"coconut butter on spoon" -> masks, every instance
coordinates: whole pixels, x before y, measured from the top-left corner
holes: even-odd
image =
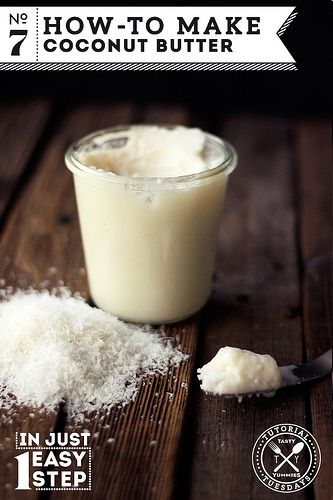
[[[240,402],[243,396],[251,396],[252,394],[268,396],[274,396],[277,390],[284,387],[296,385],[318,379],[332,373],[332,349],[330,349],[317,358],[305,363],[278,367],[274,358],[267,354],[262,355],[249,351],[231,347],[225,347],[220,349],[214,358],[208,363],[198,370],[198,377],[201,382],[201,387],[204,391],[219,395],[236,396]]]
[[[237,396],[241,402],[242,396],[254,393],[259,394],[263,393],[267,396],[273,396],[276,390],[282,386],[282,378],[277,364],[274,358],[267,354],[262,355],[243,349],[226,346],[220,349],[213,359],[201,368],[198,369],[198,378],[201,382],[201,388],[206,392],[213,393],[218,395]]]

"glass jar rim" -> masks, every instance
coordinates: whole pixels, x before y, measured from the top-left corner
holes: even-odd
[[[205,141],[209,142],[219,149],[224,155],[224,159],[220,161],[216,161],[214,165],[206,170],[186,175],[165,177],[129,176],[120,175],[109,172],[86,165],[79,160],[77,156],[78,149],[84,144],[104,135],[120,132],[125,132],[133,128],[152,127],[159,127],[168,129],[187,128],[191,128],[182,125],[158,123],[145,123],[143,124],[136,124],[120,125],[98,130],[84,136],[70,145],[65,154],[65,162],[68,169],[74,174],[92,177],[104,183],[108,182],[112,184],[124,185],[144,189],[153,187],[159,189],[168,188],[172,185],[180,187],[194,187],[199,181],[200,185],[204,180],[208,180],[219,174],[229,175],[235,169],[237,162],[237,154],[233,146],[228,142],[214,135],[204,131]]]

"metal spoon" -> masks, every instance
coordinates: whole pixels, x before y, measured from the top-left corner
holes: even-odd
[[[295,365],[291,365],[280,367],[279,368],[283,381],[281,387],[289,386],[294,385],[313,380],[320,378],[332,372],[332,348],[317,358],[307,363]]]
[[[325,376],[332,372],[332,348],[317,358],[307,363],[279,367],[282,379],[281,385],[278,389],[299,384],[317,379]],[[274,396],[276,389],[270,390],[244,393],[235,395],[240,402],[244,395],[249,397],[255,394],[258,396],[262,395],[267,396]],[[231,394],[230,397],[234,397]]]

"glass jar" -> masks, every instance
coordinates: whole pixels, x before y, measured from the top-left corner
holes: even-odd
[[[210,294],[219,226],[228,176],[236,166],[237,157],[232,145],[206,132],[203,155],[209,168],[199,173],[175,177],[126,177],[90,167],[82,163],[82,153],[104,151],[108,148],[122,148],[127,141],[127,134],[135,125],[112,128],[92,133],[70,146],[65,155],[65,163],[74,175],[74,182],[91,298],[97,306],[126,321],[156,324],[179,321],[195,313],[206,303]],[[158,125],[171,130],[177,126]]]

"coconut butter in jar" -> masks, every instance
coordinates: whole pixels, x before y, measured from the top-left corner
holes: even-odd
[[[127,321],[155,324],[178,321],[191,315],[200,309],[209,297],[217,243],[217,236],[228,176],[236,164],[236,154],[231,145],[214,136],[192,128],[165,125],[132,125],[112,128],[96,132],[80,140],[71,146],[65,156],[66,165],[73,173],[90,293],[95,305]]]

